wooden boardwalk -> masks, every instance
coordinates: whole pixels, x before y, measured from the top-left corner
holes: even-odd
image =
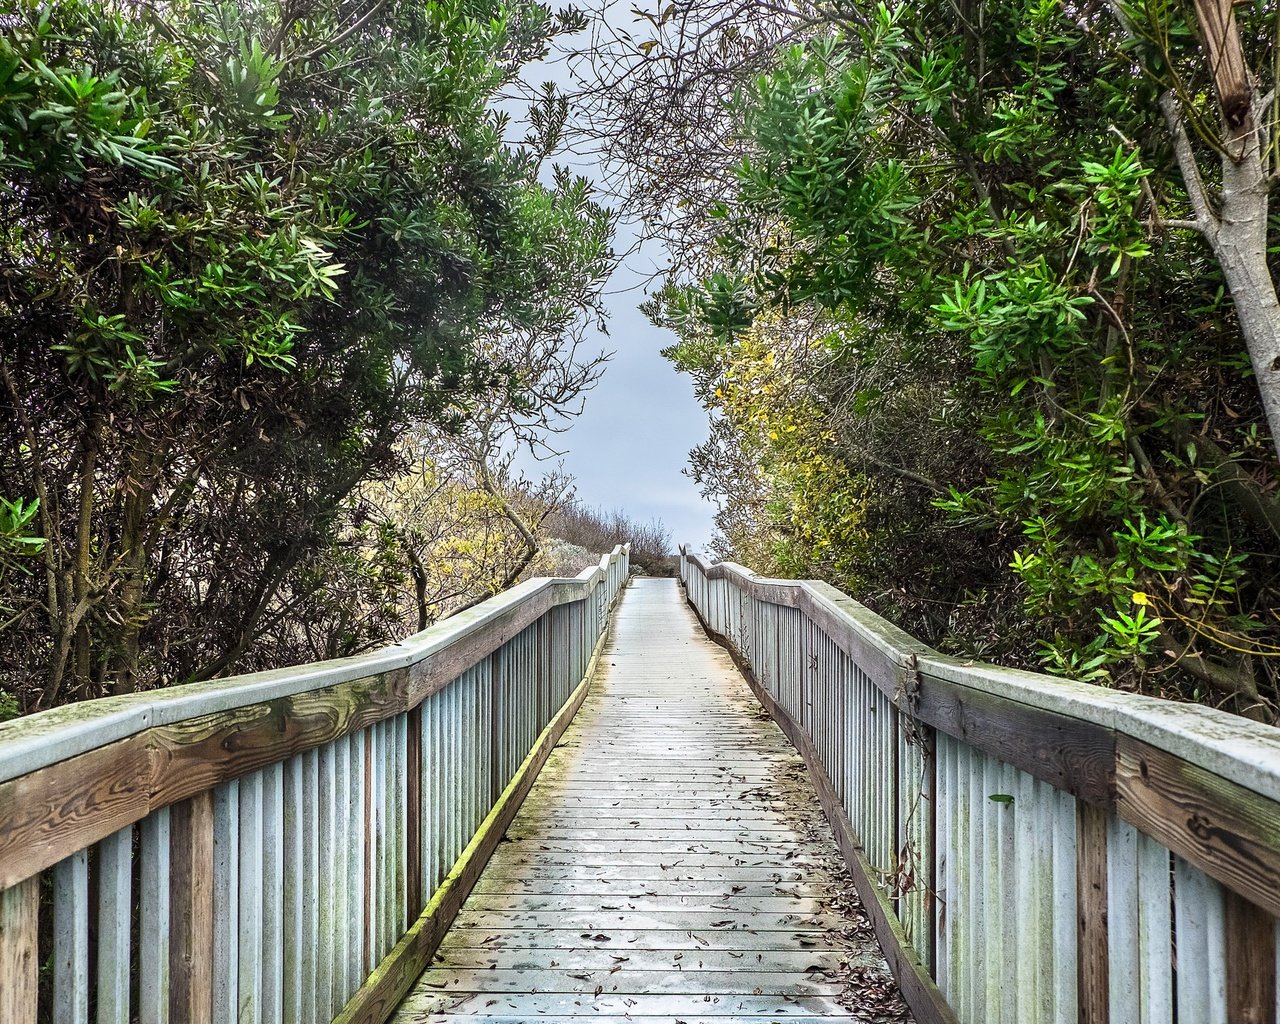
[[[888,971],[861,915],[800,758],[756,702],[727,654],[704,636],[673,580],[636,579],[626,593],[587,699],[440,948],[439,955],[394,1016],[395,1024],[422,1024],[474,1017],[507,1022],[572,1020],[673,1022],[898,1020],[858,1003],[858,993],[889,988]]]

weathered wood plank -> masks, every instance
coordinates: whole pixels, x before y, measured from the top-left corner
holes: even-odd
[[[696,969],[685,974],[683,961],[679,960],[656,972],[633,971],[625,961],[592,970],[539,967],[513,970],[500,968],[460,969],[450,966],[434,966],[420,978],[417,989],[449,993],[576,993],[593,994],[598,987],[608,993],[685,994],[695,985],[700,996],[740,996],[748,986],[754,995],[840,995],[845,985],[838,979],[839,969],[771,971],[758,967],[746,978],[741,971]]]
[[[98,916],[97,953],[97,1024],[130,1024],[130,978],[132,962],[130,941],[133,899],[132,895],[132,854],[133,828],[127,827],[100,842],[97,853]]]
[[[168,1021],[170,953],[170,859],[171,853],[170,810],[166,807],[143,820],[140,830],[140,850],[141,854],[139,903],[140,917],[138,963],[139,985],[139,1001],[138,1014],[140,1024],[164,1024]]]
[[[213,793],[213,836],[212,969],[213,1019],[217,1022],[235,1020],[238,1016],[239,948],[239,781],[232,781],[219,786]]]
[[[857,966],[865,961],[848,951],[786,950],[708,949],[694,944],[688,949],[611,948],[607,945],[588,948],[563,948],[556,951],[554,958],[560,969],[572,972],[588,971],[669,972],[677,975],[705,971],[751,973],[758,971],[804,974],[812,971],[833,972],[845,965]],[[457,945],[458,932],[451,932],[433,960],[433,966],[466,969],[525,971],[546,968],[549,958],[540,950],[514,947],[501,949]]]
[[[922,722],[973,745],[1000,760],[1099,807],[1108,808],[1114,805],[1116,739],[1112,730],[1103,726],[1024,704],[993,694],[925,675],[908,700],[911,711]]]
[[[1175,756],[1128,737],[1119,738],[1117,750],[1117,812],[1121,818],[1147,833],[1200,869],[1275,916],[1280,916],[1280,806],[1241,786],[1189,764]]]
[[[448,933],[449,946],[471,946],[494,950],[540,951],[544,964],[548,955],[557,959],[562,951],[596,948],[627,955],[636,950],[703,952],[746,952],[752,957],[780,951],[813,952],[818,953],[839,951],[843,956],[854,950],[853,944],[839,933],[818,925],[809,925],[801,919],[789,930],[771,932],[766,943],[761,943],[744,931],[708,929],[698,931],[671,929],[654,930],[615,927],[606,932],[566,929],[504,928],[467,928],[455,925]]]
[[[1110,1024],[1110,1003],[1108,911],[1108,834],[1106,813],[1088,803],[1077,803],[1077,950],[1078,1008],[1080,1024]]]
[[[416,919],[424,905],[422,878],[423,831],[422,826],[422,710],[420,705],[411,710],[407,720],[405,777],[406,781],[405,812],[405,833],[407,902],[410,920]],[[459,791],[457,798],[461,801],[463,795]]]
[[[0,892],[0,977],[4,983],[0,988],[0,1019],[10,1024],[37,1024],[38,972],[39,963],[37,947],[39,878],[32,878]]]
[[[186,1021],[192,1024],[212,1024],[213,896],[214,855],[213,794],[205,792],[171,808],[170,889],[169,1018],[171,1022]]]
[[[849,1011],[831,996],[710,995],[625,993],[600,994],[590,1000],[589,1012],[592,1020],[599,1014],[630,1014],[636,1017],[660,1016],[669,1021],[675,1018],[685,1020],[687,1015],[717,1010],[727,1016],[760,1018],[766,1021],[812,1015],[850,1020]],[[400,1009],[407,1019],[421,1019],[419,1015],[441,1013],[465,1014],[475,1019],[496,1008],[505,1015],[521,1017],[526,1021],[541,1020],[545,1014],[582,1015],[584,1009],[581,997],[564,994],[508,994],[498,1000],[488,993],[454,994],[415,992]]]
[[[1277,1018],[1276,949],[1276,921],[1274,917],[1238,895],[1228,892],[1225,905],[1226,971],[1227,1015],[1232,1024],[1274,1024]]]
[[[86,850],[72,855],[55,866],[53,873],[54,885],[54,978],[53,1007],[55,1020],[67,1024],[88,1024],[89,976],[89,927],[88,854]]]

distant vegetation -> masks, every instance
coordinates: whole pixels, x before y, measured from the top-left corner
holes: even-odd
[[[550,513],[543,522],[543,530],[547,536],[559,539],[592,552],[607,552],[618,544],[629,543],[632,571],[651,576],[673,576],[678,571],[678,559],[675,555],[670,532],[658,519],[643,523],[631,519],[623,510],[610,510],[572,502]]]

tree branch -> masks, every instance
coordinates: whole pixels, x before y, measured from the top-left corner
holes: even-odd
[[[1186,186],[1189,200],[1196,215],[1197,229],[1212,243],[1216,238],[1219,226],[1219,221],[1208,200],[1202,176],[1187,133],[1180,103],[1175,94],[1170,90],[1161,95],[1160,106],[1171,134],[1175,155]]]

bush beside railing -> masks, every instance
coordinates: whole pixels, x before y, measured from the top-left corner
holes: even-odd
[[[990,1024],[1275,1024],[1280,904],[1280,730],[1217,711],[942,656],[825,584],[765,579],[734,563],[711,564],[682,547],[681,574],[688,598],[710,632],[738,656],[763,701],[805,755],[888,957],[918,1020]]]
[[[163,1024],[309,1024],[321,1021],[380,1021],[422,967],[548,750],[585,693],[585,678],[628,570],[628,549],[621,546],[574,580],[531,580],[388,648],[364,656],[69,706],[0,725],[0,1020],[7,1024]]]

